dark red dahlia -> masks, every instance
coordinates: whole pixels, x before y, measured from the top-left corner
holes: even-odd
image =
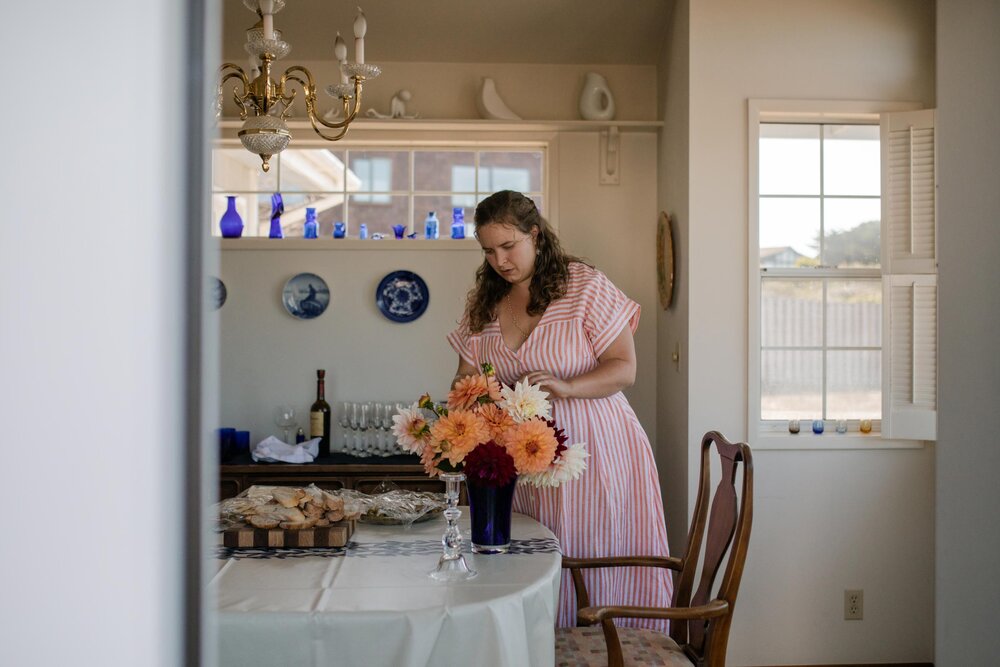
[[[567,448],[564,444],[569,440],[562,429],[556,427],[556,422],[553,420],[547,420],[546,422],[549,427],[552,428],[554,436],[557,441],[557,449],[554,458],[558,458]]]
[[[471,482],[486,486],[495,488],[504,486],[512,481],[516,475],[516,471],[513,459],[504,448],[492,440],[476,447],[464,459],[463,471]]]

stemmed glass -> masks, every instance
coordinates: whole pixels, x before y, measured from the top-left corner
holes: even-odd
[[[443,512],[448,524],[442,539],[443,552],[436,568],[427,575],[433,579],[448,582],[468,580],[477,576],[477,572],[469,567],[462,554],[462,537],[457,525],[461,512],[457,507],[461,482],[466,478],[463,472],[455,473],[440,473],[439,477],[446,483],[446,495],[448,508]]]
[[[274,420],[278,426],[283,428],[285,443],[291,443],[290,433],[291,428],[296,424],[296,412],[294,407],[287,405],[281,405],[276,408]]]
[[[370,455],[372,450],[370,440],[367,431],[372,424],[370,411],[371,409],[369,403],[361,403],[358,407],[360,412],[358,420],[358,429],[360,430],[359,441],[359,450],[364,454]]]
[[[342,429],[343,445],[343,452],[350,454],[350,437],[349,430],[351,427],[351,418],[353,403],[346,401],[341,401],[338,422]]]
[[[392,438],[392,417],[396,412],[396,406],[391,403],[382,403],[382,420],[381,424],[382,428],[382,456],[390,456],[396,453],[396,443]]]

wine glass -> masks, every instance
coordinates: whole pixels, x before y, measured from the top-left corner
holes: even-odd
[[[289,405],[281,405],[276,408],[274,420],[279,427],[283,428],[284,436],[284,443],[292,443],[290,433],[292,428],[296,423],[296,412],[295,408]]]
[[[371,424],[370,404],[366,402],[358,405],[359,410],[358,427],[360,431],[360,449],[364,455],[370,455],[371,445],[369,436],[367,432]]]
[[[340,403],[340,409],[338,418],[338,422],[342,430],[343,438],[343,451],[350,454],[350,439],[349,430],[351,427],[351,409],[353,404],[347,400]]]

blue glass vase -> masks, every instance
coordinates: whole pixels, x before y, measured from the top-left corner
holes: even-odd
[[[271,211],[269,238],[276,239],[283,239],[283,234],[280,219],[281,215],[284,211],[283,199],[280,193],[274,193],[271,198],[272,206],[272,213]]]
[[[517,480],[516,476],[511,482],[501,487],[493,487],[477,483],[473,478],[466,478],[470,511],[472,549],[475,553],[490,554],[505,553],[509,550],[511,529],[512,504]]]
[[[236,196],[227,196],[227,209],[220,220],[220,229],[221,233],[224,238],[240,238],[244,229],[244,225],[241,217],[236,209]]]

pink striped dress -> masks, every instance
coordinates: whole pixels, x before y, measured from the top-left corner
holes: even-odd
[[[552,404],[554,418],[572,443],[585,442],[590,455],[587,469],[581,478],[551,490],[518,485],[513,509],[536,518],[558,536],[564,556],[593,557],[628,555],[669,555],[659,483],[650,443],[625,396],[620,392],[602,399],[555,399]],[[599,358],[627,325],[635,332],[639,318],[639,305],[614,286],[604,274],[582,263],[571,263],[567,295],[551,303],[523,345],[515,352],[505,345],[496,319],[481,332],[472,335],[464,323],[448,335],[448,341],[464,361],[477,367],[486,360],[493,364],[500,380],[512,386],[525,372],[544,369],[566,379],[595,369]],[[585,569],[584,576],[592,605],[670,606],[673,585],[669,570],[649,568]],[[568,571],[563,571],[557,623],[561,626],[575,626],[575,594]],[[619,622],[666,631],[666,622],[641,619]]]

